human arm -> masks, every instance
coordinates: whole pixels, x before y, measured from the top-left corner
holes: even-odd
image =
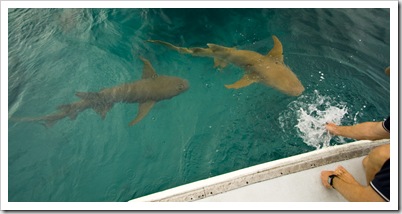
[[[331,134],[345,137],[360,140],[370,140],[389,139],[390,135],[390,133],[383,128],[383,122],[365,122],[363,123],[358,124],[351,126],[338,126],[332,123],[330,123],[326,124],[326,128]]]

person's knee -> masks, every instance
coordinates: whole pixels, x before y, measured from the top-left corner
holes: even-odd
[[[368,167],[381,168],[382,166],[385,162],[387,160],[390,158],[390,150],[389,144],[387,144],[374,148],[363,160],[363,165],[366,169]]]
[[[366,170],[369,166],[369,160],[368,156],[365,156],[363,160],[362,161],[363,166]]]
[[[385,144],[377,147],[372,150],[368,155],[373,161],[378,161],[381,165],[387,160],[390,158],[390,148],[389,144]]]

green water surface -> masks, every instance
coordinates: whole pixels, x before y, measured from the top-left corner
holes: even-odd
[[[295,155],[322,148],[324,139],[310,145],[302,136],[310,133],[301,133],[296,126],[301,124],[300,108],[317,118],[319,110],[339,118],[342,124],[351,124],[371,120],[381,120],[389,115],[389,77],[382,72],[389,65],[390,45],[390,15],[388,9],[9,9],[8,19],[8,102],[9,118],[46,115],[55,111],[57,106],[80,100],[74,94],[78,91],[95,91],[141,78],[143,65],[138,56],[147,57],[159,75],[177,76],[189,80],[190,90],[171,99],[159,102],[141,122],[131,128],[127,125],[137,114],[138,104],[118,103],[110,110],[104,120],[94,111],[89,109],[79,114],[75,120],[63,119],[49,129],[40,124],[9,121],[8,158],[8,201],[125,201],[191,182],[262,163]],[[213,59],[182,55],[167,48],[146,42],[149,38],[163,40],[183,47],[205,47],[209,43],[266,53],[273,47],[272,35],[276,35],[283,44],[284,61],[300,79],[306,89],[300,97],[291,97],[258,83],[238,90],[228,90],[223,85],[233,83],[242,77],[244,71],[232,64],[222,70],[213,69]],[[349,143],[350,139],[332,138],[330,145]],[[344,115],[337,116],[331,107],[347,111]]]

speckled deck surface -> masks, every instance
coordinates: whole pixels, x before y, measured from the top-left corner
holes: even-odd
[[[345,201],[343,197],[336,192],[322,187],[319,175],[322,170],[333,170],[337,165],[342,165],[352,173],[359,182],[365,184],[364,173],[361,161],[363,158],[372,148],[389,142],[389,140],[382,140],[378,141],[359,141],[352,143],[327,148],[254,166],[218,176],[184,185],[132,200],[130,202],[144,201],[165,202],[200,201],[215,202],[222,201],[228,202],[241,201],[247,202],[266,201]],[[301,184],[295,188],[296,183]]]

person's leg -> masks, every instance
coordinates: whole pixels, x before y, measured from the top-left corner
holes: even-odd
[[[386,161],[390,158],[390,144],[386,144],[377,147],[372,150],[363,160],[363,166],[365,170],[366,174],[366,177],[367,185],[373,180],[375,175],[381,168],[385,162]]]

